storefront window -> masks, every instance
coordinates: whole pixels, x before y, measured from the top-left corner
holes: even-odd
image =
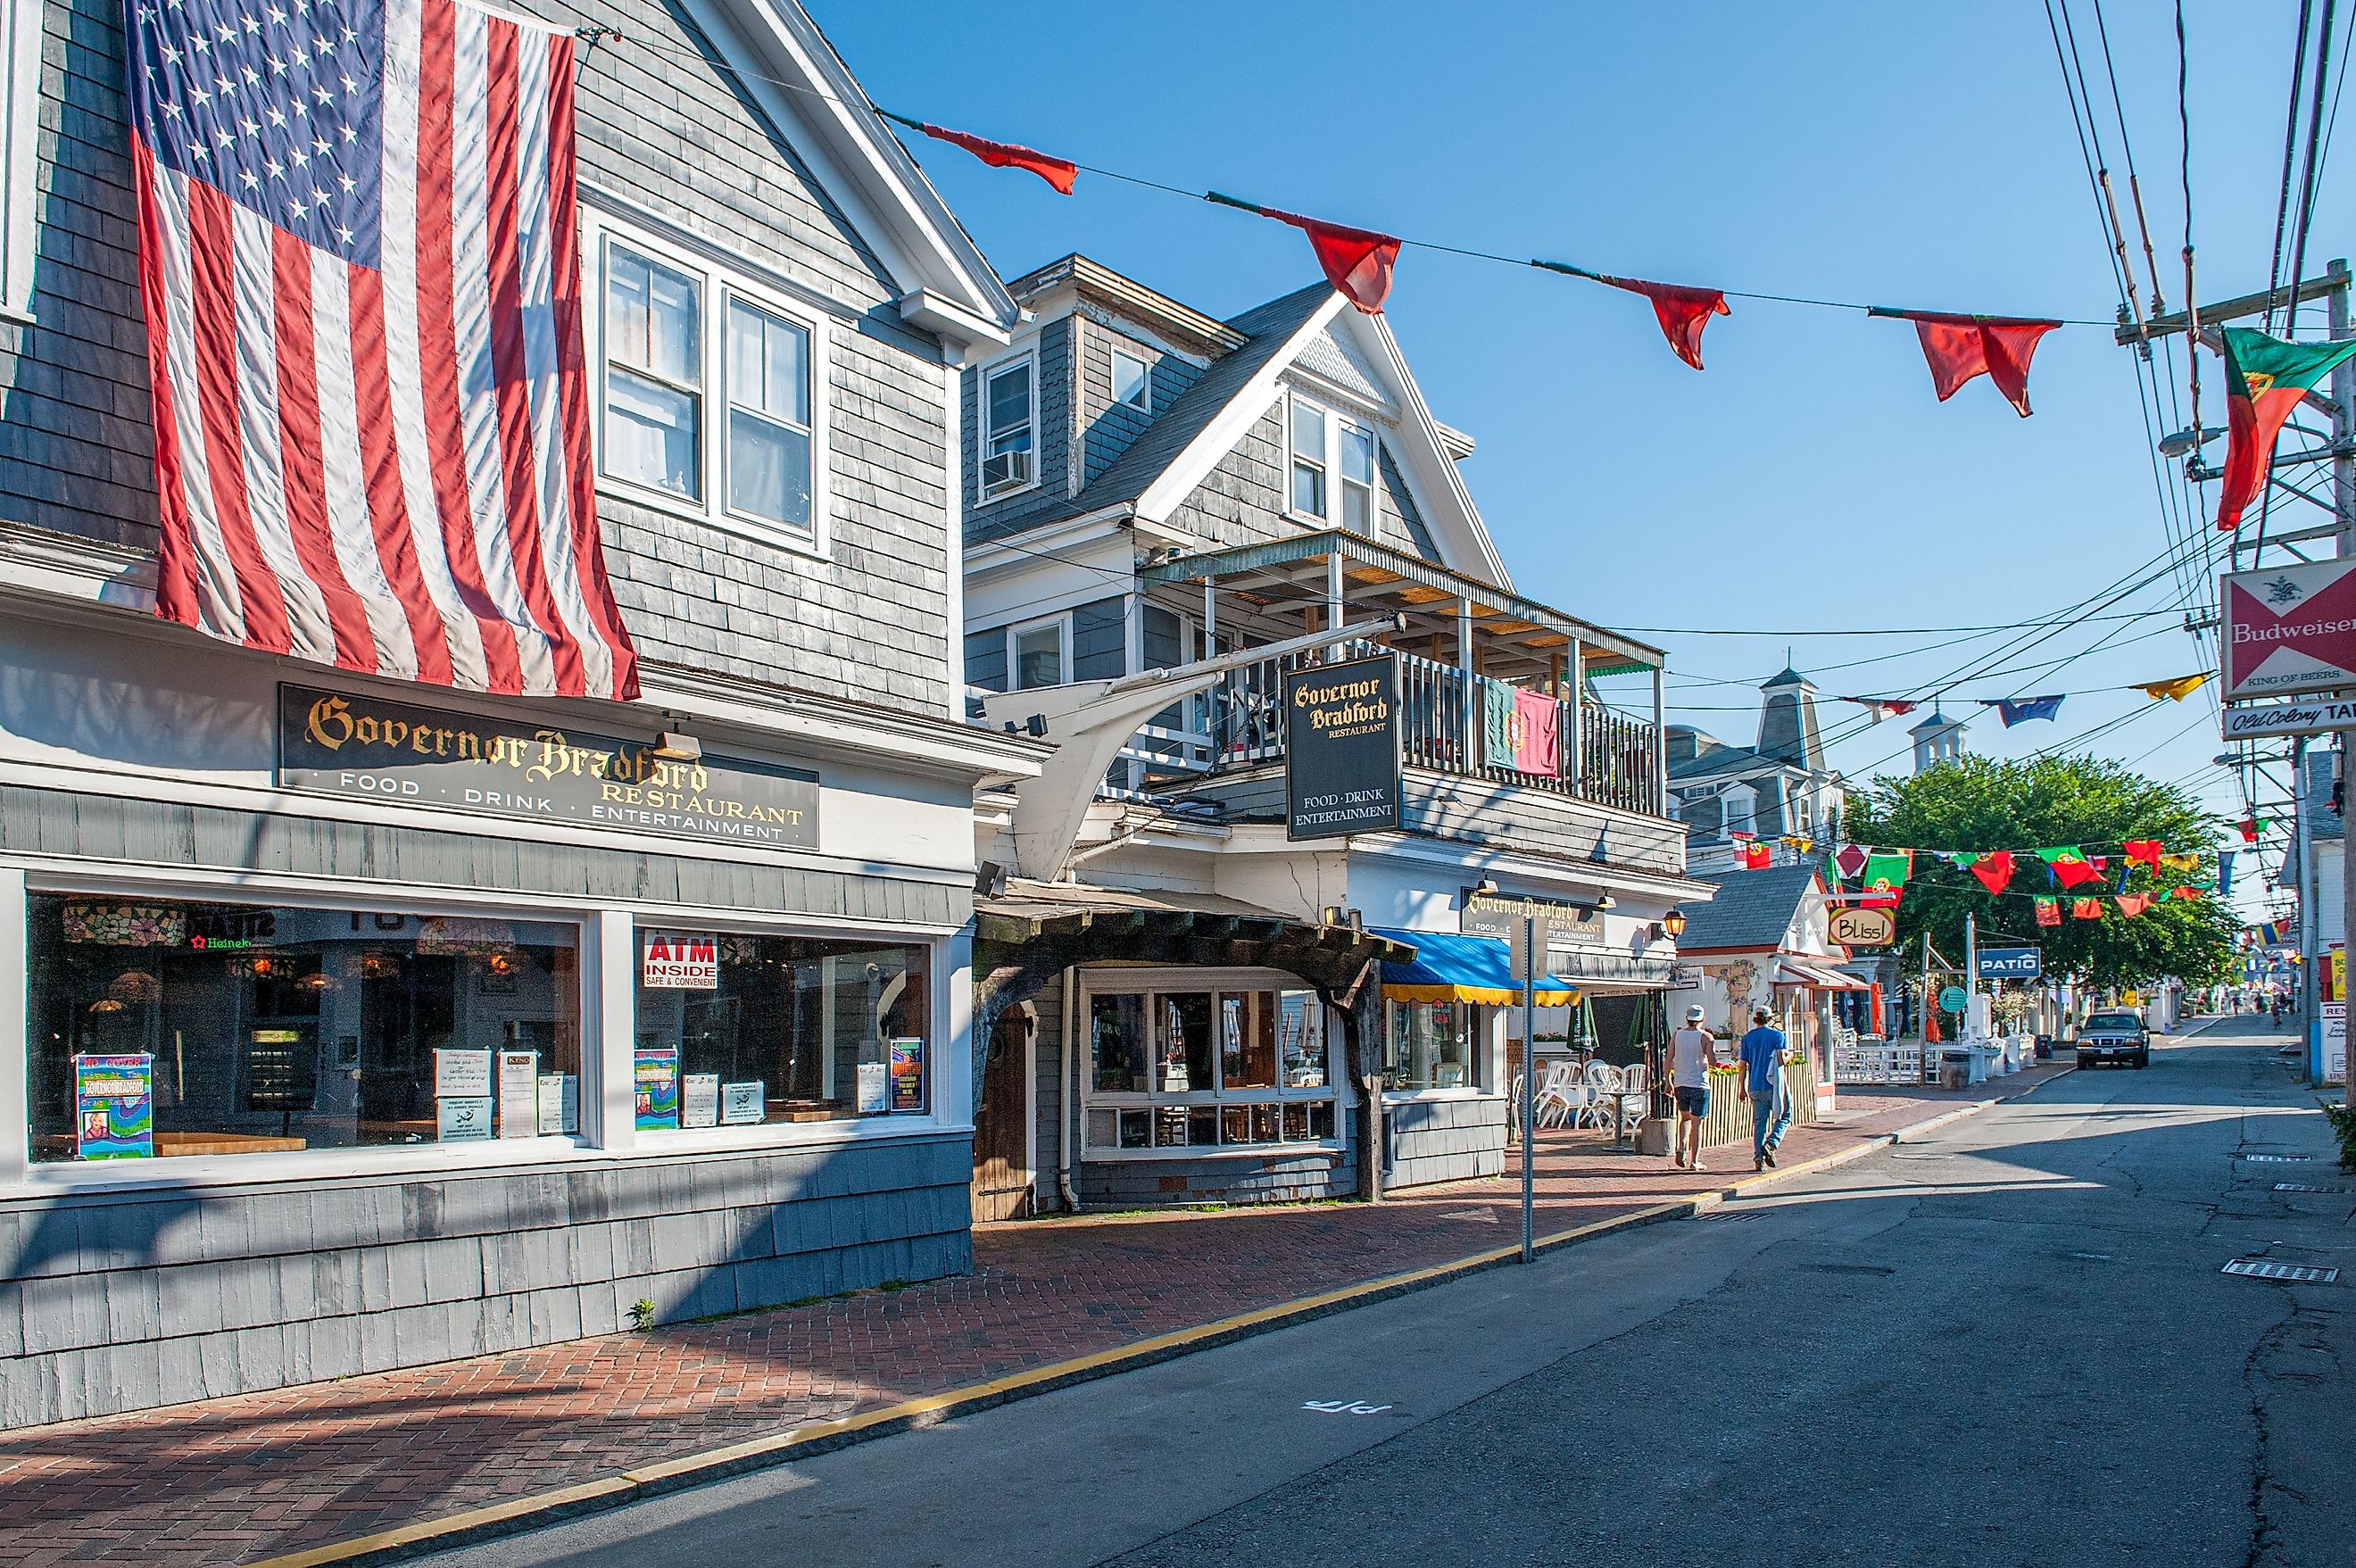
[[[577,934],[573,926],[490,918],[184,901],[34,895],[28,901],[28,1094],[34,1158],[43,1161],[280,1152],[568,1134],[578,1132],[580,1052]]]
[[[1478,1084],[1472,1043],[1476,1010],[1470,1004],[1450,1002],[1392,1002],[1386,1005],[1386,1068],[1389,1087],[1395,1090],[1473,1088]]]
[[[927,1111],[931,1065],[928,950],[920,944],[833,940],[797,937],[640,929],[634,1064],[638,1126],[648,1129],[702,1128],[825,1121]]]
[[[1086,1140],[1092,1150],[1141,1150],[1327,1141],[1334,1137],[1334,1110],[1326,1059],[1325,1008],[1315,993],[1306,990],[1236,990],[1139,991],[1091,995],[1087,1004],[1092,1064]]]

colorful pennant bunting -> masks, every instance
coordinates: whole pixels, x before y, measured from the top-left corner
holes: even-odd
[[[1703,330],[1711,317],[1731,315],[1722,293],[1719,290],[1661,284],[1598,274],[1590,275],[1612,286],[1643,295],[1651,302],[1661,328],[1670,346],[1681,360],[1697,371],[1703,369],[1699,348]]]
[[[1391,285],[1393,268],[1401,242],[1393,236],[1271,209],[1215,191],[1206,193],[1206,199],[1296,227],[1308,235],[1320,265],[1332,286],[1364,314],[1379,314]]]
[[[2217,876],[2216,892],[2220,897],[2230,895],[2236,851],[2220,851],[2217,854]]]
[[[2001,893],[2009,882],[2014,873],[2014,858],[2009,851],[1999,850],[1975,855],[1965,867],[1991,895]]]
[[[2172,679],[2138,684],[2137,688],[2155,700],[2166,699],[2180,703],[2188,696],[2201,688],[2210,676],[2204,671]]]
[[[2140,917],[2152,901],[2148,895],[2123,893],[2115,896],[2114,900],[2123,917],[2133,918]]]
[[[2026,699],[1980,699],[1980,705],[1997,707],[2003,725],[2008,729],[2022,722],[2038,719],[2051,720],[2057,717],[2059,709],[2067,693],[2047,695]]]
[[[1878,723],[1886,718],[1904,716],[1914,711],[1920,704],[1919,701],[1912,701],[1856,696],[1843,696],[1837,700],[1862,706],[1869,710],[1870,722]]]
[[[1855,878],[1862,871],[1869,853],[1865,847],[1852,843],[1842,847],[1833,857],[1833,862],[1845,878]]]
[[[1902,889],[1911,875],[1913,851],[1910,849],[1891,850],[1877,849],[1869,851],[1862,871],[1862,885],[1867,890],[1879,892]]]
[[[2035,921],[2040,927],[2058,927],[2063,922],[2057,899],[2051,896],[2034,896]]]
[[[2123,854],[2127,862],[2144,864],[2155,876],[2160,872],[2162,842],[2158,840],[2126,840],[2122,846]]]
[[[2356,353],[2356,339],[2308,344],[2288,343],[2254,328],[2226,328],[2221,332],[2231,434],[2222,472],[2217,527],[2230,532],[2238,526],[2244,510],[2262,491],[2280,429],[2305,396],[2337,366]]]
[[[2100,898],[2087,897],[2072,899],[2072,914],[2074,918],[2083,919],[2100,920],[2102,911]]]
[[[879,110],[884,118],[916,130],[931,138],[958,145],[991,166],[1020,168],[1033,173],[1063,195],[1072,194],[1078,171],[1076,164],[1017,144],[998,142]]]
[[[1868,314],[1914,322],[1939,401],[1944,402],[1969,381],[1986,373],[2024,418],[2030,413],[2025,386],[2031,360],[2040,337],[2062,324],[2057,320],[1958,315],[1873,307]]]
[[[2066,890],[2097,878],[2100,874],[2075,845],[2040,849],[2036,852],[2062,887]]]

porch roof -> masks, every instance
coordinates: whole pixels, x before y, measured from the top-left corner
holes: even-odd
[[[1594,676],[1660,669],[1665,651],[1344,529],[1306,532],[1292,538],[1183,555],[1143,569],[1141,581],[1148,587],[1208,580],[1241,594],[1295,605],[1324,599],[1326,562],[1337,553],[1342,560],[1344,604],[1353,608],[1387,610],[1419,618],[1452,615],[1457,602],[1469,607],[1476,632],[1541,653],[1563,654],[1574,639],[1581,646],[1584,675]]]

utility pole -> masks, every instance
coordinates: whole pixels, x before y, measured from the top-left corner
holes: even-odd
[[[2187,346],[2195,354],[2202,344],[2216,348],[2223,321],[2269,313],[2277,306],[2325,298],[2330,338],[2343,340],[2351,335],[2350,300],[2351,271],[2346,259],[2334,259],[2322,277],[2293,281],[2266,292],[2140,322],[2123,320],[2115,340],[2142,351],[2150,339],[2198,328],[2200,341]],[[2356,363],[2341,363],[2331,373],[2329,400],[2332,523],[2328,529],[2296,533],[2297,538],[2333,537],[2340,558],[2356,555]],[[2342,832],[2342,945],[2356,936],[2356,832]],[[2320,1054],[2320,996],[2329,971],[2329,954],[2302,946],[2309,995],[2318,999],[2313,1009]],[[2195,479],[2214,478],[2217,472],[2200,466],[2203,432],[2192,430],[2186,473]],[[2312,842],[2307,829],[2304,779],[2294,774],[2293,801],[2300,822],[2294,846]],[[2343,1102],[2356,1109],[2356,1074],[2343,1068]],[[2316,496],[2274,478],[2271,462],[2265,481],[2320,505]],[[2356,754],[2356,728],[2337,732],[2343,757]],[[2348,997],[2340,997],[2344,1029]],[[2319,911],[2314,945],[2321,947]],[[2309,392],[2309,404],[2326,402]],[[2307,886],[2303,865],[2300,886]]]

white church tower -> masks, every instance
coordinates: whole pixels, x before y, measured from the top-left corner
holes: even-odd
[[[1964,753],[1965,722],[1946,718],[1942,709],[1935,705],[1933,713],[1909,731],[1913,746],[1913,768],[1917,776],[1940,764],[1959,761]]]

